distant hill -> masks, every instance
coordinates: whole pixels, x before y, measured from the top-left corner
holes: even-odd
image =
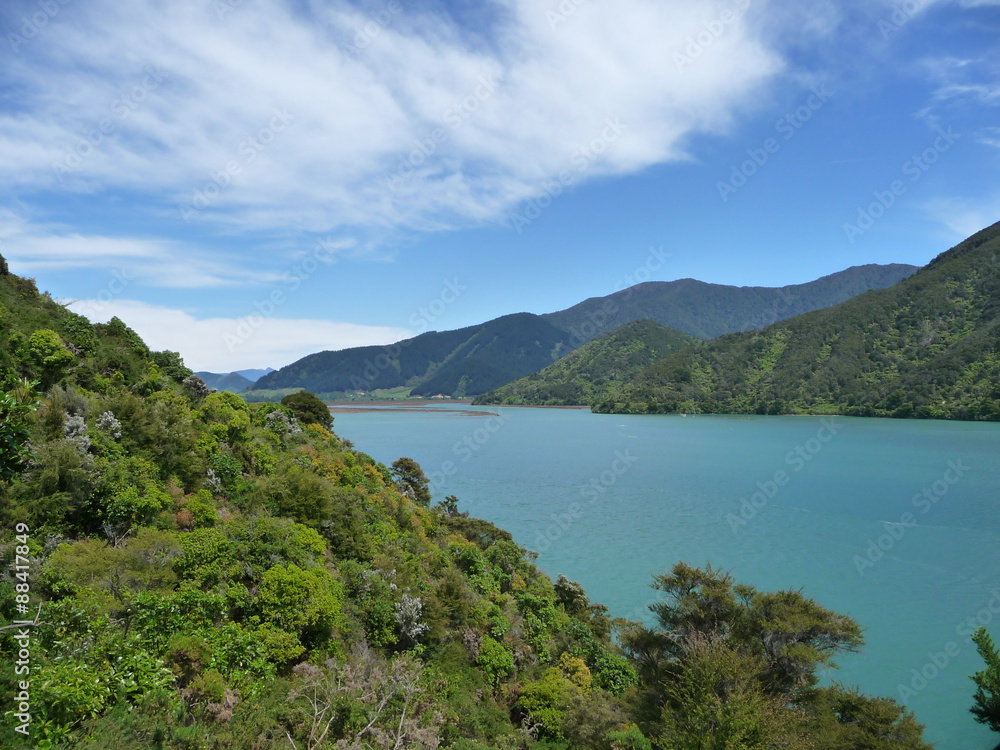
[[[698,342],[696,338],[647,320],[627,324],[590,342],[541,371],[531,374],[477,398],[473,403],[480,404],[515,405],[522,404],[559,406],[564,405],[586,405],[608,397],[610,393],[654,363],[674,352]]]
[[[677,353],[652,366],[596,407],[597,412],[652,413],[786,413],[1000,420],[1000,222],[946,252],[910,278],[889,289],[869,292],[838,306],[806,314],[751,333],[731,335]]]
[[[221,391],[226,391],[234,393],[241,393],[254,385],[253,381],[236,372],[225,374],[220,374],[208,372],[196,372],[195,374],[205,382],[208,387]]]
[[[252,369],[238,370],[233,373],[243,377],[253,382],[255,382],[265,375],[275,371],[275,369],[270,367],[263,369]]]
[[[388,346],[363,347],[310,355],[262,378],[255,384],[254,390],[276,390],[300,387],[322,394],[408,387],[413,396],[432,396],[441,394],[459,397],[477,395],[547,366],[569,351],[568,335],[537,315],[521,313],[499,318],[480,325],[447,332],[431,332]]]
[[[394,395],[471,397],[486,393],[521,377],[539,371],[580,346],[623,325],[646,319],[702,339],[755,328],[810,310],[836,304],[868,290],[885,288],[910,275],[917,267],[898,265],[884,266],[859,266],[806,284],[777,288],[723,286],[691,280],[646,283],[603,298],[594,298],[561,312],[542,315],[518,313],[455,331],[431,332],[388,346],[363,347],[316,353],[263,377],[244,394],[251,400],[301,387],[329,397],[360,392],[392,391]]]
[[[565,310],[542,316],[554,325],[587,340],[636,320],[647,319],[707,341],[726,334],[757,329],[797,315],[838,304],[865,292],[890,287],[911,276],[919,267],[902,264],[856,266],[808,283],[781,287],[740,287],[712,284],[690,279],[666,282],[647,282],[605,297],[592,298]]]

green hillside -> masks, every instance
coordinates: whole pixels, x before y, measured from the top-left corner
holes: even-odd
[[[362,393],[407,391],[409,395],[429,397],[439,395],[462,398],[480,395],[544,368],[584,344],[627,323],[648,319],[703,339],[759,327],[810,310],[836,304],[868,290],[886,288],[911,274],[916,267],[898,265],[860,266],[805,284],[779,288],[721,286],[690,280],[645,283],[606,297],[590,299],[565,311],[540,316],[526,313],[509,315],[456,331],[430,332],[389,346],[363,347],[313,354],[262,378],[244,393],[249,400],[267,400],[301,387],[329,398],[350,398]]]
[[[803,284],[780,287],[738,287],[707,283],[691,279],[666,282],[646,282],[606,297],[593,298],[568,309],[543,316],[552,324],[581,338],[579,343],[637,320],[648,319],[673,329],[707,340],[727,334],[757,329],[794,316],[838,304],[865,292],[890,287],[913,274],[918,267],[902,264],[858,266]]]
[[[390,346],[356,348],[310,355],[259,380],[248,395],[253,398],[253,390],[274,390],[301,388],[327,395],[353,391],[369,391],[409,387],[413,396],[432,396],[440,394],[458,397],[477,395],[547,366],[568,351],[569,336],[539,316],[523,313],[501,317],[484,324],[446,332],[429,332]]]
[[[236,393],[241,393],[254,385],[254,381],[250,380],[237,372],[226,374],[220,374],[200,371],[195,374],[202,379],[209,388]]]
[[[594,408],[599,412],[636,413],[717,413],[822,414],[1000,420],[1000,272],[997,261],[1000,246],[999,223],[979,233],[939,257],[909,279],[890,289],[870,292],[835,307],[796,317],[756,332],[732,335],[675,354],[656,364]]]
[[[670,329],[648,320],[643,320],[625,325],[592,341],[541,371],[527,376],[477,398],[475,404],[517,405],[522,404],[559,406],[564,405],[586,405],[605,398],[616,389],[656,362],[674,352],[697,342],[696,338]]]
[[[428,479],[411,458],[380,465],[331,432],[333,419],[320,400],[306,392],[279,404],[248,404],[234,393],[211,392],[171,354],[153,353],[120,321],[94,327],[38,292],[32,282],[0,272],[2,366],[0,377],[0,616],[0,693],[10,700],[0,722],[1,745],[9,750],[108,748],[176,750],[335,750],[647,750],[702,746],[706,736],[720,747],[928,750],[914,716],[890,700],[869,698],[839,687],[818,687],[819,676],[836,654],[862,647],[860,626],[794,591],[770,593],[738,585],[725,573],[680,564],[654,581],[659,593],[650,626],[613,620],[573,581],[548,579],[504,530],[460,512],[457,497],[432,505]]]

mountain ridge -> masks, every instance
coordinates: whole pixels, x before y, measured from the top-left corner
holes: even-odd
[[[902,264],[853,266],[808,283],[781,287],[732,287],[691,280],[646,283],[603,297],[593,297],[563,311],[545,314],[515,313],[453,331],[427,332],[388,346],[359,347],[314,353],[261,378],[246,394],[248,398],[302,388],[334,398],[347,394],[390,392],[394,395],[474,397],[539,371],[592,340],[628,323],[646,319],[699,338],[761,326],[803,310],[834,304],[869,289],[887,287],[910,275],[916,268]]]
[[[1000,272],[996,267],[1000,247],[1000,226],[998,222],[936,257],[929,264],[895,287],[866,293],[838,305],[778,322],[761,330],[728,335],[671,355],[648,369],[595,407],[598,413],[714,413],[821,414],[998,420],[1000,415]]]

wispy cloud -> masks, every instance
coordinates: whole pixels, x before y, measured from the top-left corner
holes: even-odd
[[[118,271],[147,286],[171,288],[200,289],[250,283],[267,283],[277,281],[281,276],[275,273],[251,271],[237,263],[203,249],[164,239],[90,235],[53,229],[47,231],[6,213],[0,213],[0,237],[3,241],[3,254],[17,273],[31,275],[74,270],[93,270]]]
[[[965,238],[996,222],[1000,216],[1000,193],[989,197],[972,199],[957,197],[939,198],[926,203],[926,209],[931,217],[942,224],[958,238]]]
[[[69,308],[97,322],[107,322],[114,315],[124,320],[155,350],[179,351],[191,369],[227,373],[233,370],[271,366],[278,368],[318,351],[343,349],[348,347],[389,344],[414,335],[408,329],[368,326],[322,320],[279,318],[260,318],[249,321],[245,318],[199,318],[187,311],[130,300],[108,300],[97,298],[73,302]]]
[[[593,141],[609,116],[629,122],[629,135],[594,161],[586,177],[627,174],[657,163],[686,158],[691,135],[724,131],[785,65],[764,37],[758,20],[770,3],[760,0],[722,30],[694,63],[679,70],[674,56],[741,1],[588,0],[566,15],[554,0],[493,0],[500,12],[486,41],[449,19],[408,4],[380,20],[345,2],[299,8],[274,0],[238,4],[221,17],[214,4],[197,0],[116,2],[100,0],[64,6],[45,30],[4,59],[5,72],[17,94],[0,117],[0,177],[15,190],[37,194],[126,190],[146,196],[149,207],[180,222],[248,230],[436,229],[498,220],[514,205],[541,192],[544,182],[567,168],[574,151]],[[404,183],[390,187],[385,177],[421,148],[425,151]],[[184,216],[183,206],[201,206]]]

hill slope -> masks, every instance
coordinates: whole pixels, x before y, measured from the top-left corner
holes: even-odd
[[[627,323],[648,319],[703,339],[759,327],[805,311],[833,305],[868,290],[888,287],[911,274],[916,267],[902,265],[876,266],[855,267],[809,283],[780,288],[730,287],[689,280],[645,283],[606,297],[594,298],[563,311],[540,316],[526,313],[514,314],[455,331],[429,332],[387,347],[364,347],[316,353],[261,378],[246,394],[250,400],[297,387],[332,396],[352,392],[402,389],[414,396],[477,396],[543,368],[582,345]]]
[[[636,320],[648,319],[679,331],[707,340],[726,334],[756,329],[807,312],[835,305],[870,290],[887,288],[910,276],[917,270],[916,266],[892,264],[857,266],[804,284],[781,287],[739,287],[711,284],[691,279],[666,282],[647,282],[605,297],[593,298],[565,310],[543,316],[551,323],[586,340]]]
[[[605,397],[657,361],[678,350],[696,343],[698,339],[647,320],[627,324],[590,342],[541,371],[527,376],[477,398],[475,404],[587,405]]]
[[[241,393],[254,385],[254,381],[249,379],[237,372],[225,374],[201,371],[194,373],[203,380],[208,387],[213,389],[235,393]]]
[[[329,394],[339,392],[410,387],[412,395],[432,396],[442,394],[464,397],[479,394],[546,367],[568,351],[568,335],[538,316],[523,313],[505,316],[480,325],[444,332],[429,332],[390,346],[364,347],[310,355],[282,369],[264,376],[254,385],[254,390],[296,388],[300,387],[318,393]]]
[[[912,277],[890,289],[870,292],[837,306],[803,315],[751,333],[733,335],[674,354],[653,366],[596,407],[599,412],[654,413],[837,413],[852,415],[1000,420],[1000,269],[996,263],[1000,247],[1000,223],[982,231],[942,255]]]
[[[571,580],[550,581],[504,530],[458,512],[456,497],[430,508],[429,481],[411,458],[384,467],[330,432],[331,416],[306,395],[298,405],[248,404],[234,393],[208,393],[175,356],[152,353],[122,322],[94,327],[37,292],[32,282],[6,274],[0,256],[1,379],[44,378],[44,394],[23,383],[0,388],[0,527],[10,531],[0,546],[5,575],[0,578],[0,693],[14,700],[0,722],[4,748],[130,748],[258,750],[264,747],[482,750],[649,749],[649,736],[695,747],[705,730],[683,719],[716,691],[720,658],[728,686],[721,710],[759,726],[757,746],[789,746],[803,736],[830,750],[880,746],[879,737],[891,735],[898,750],[929,750],[911,713],[890,701],[878,701],[837,688],[811,688],[830,656],[862,645],[860,626],[793,591],[770,594],[740,587],[726,574],[679,565],[657,579],[657,622],[649,629],[614,621]],[[713,730],[715,745],[729,744],[723,728]],[[692,697],[676,707],[672,695]]]

